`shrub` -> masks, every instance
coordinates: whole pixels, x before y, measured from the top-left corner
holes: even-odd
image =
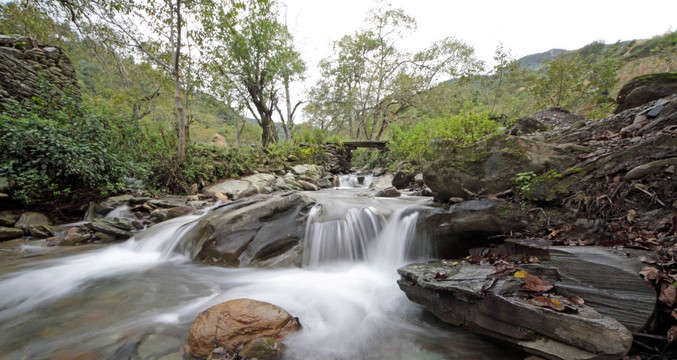
[[[108,132],[101,118],[91,114],[82,117],[70,124],[41,117],[32,112],[12,116],[5,114],[0,115],[0,152],[3,156],[0,166],[0,176],[6,176],[10,184],[13,198],[28,206],[45,207],[63,204],[74,201],[83,203],[89,200],[114,193],[124,188],[123,176],[134,173],[130,162],[117,152],[108,140]]]

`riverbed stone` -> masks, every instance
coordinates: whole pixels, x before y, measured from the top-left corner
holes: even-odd
[[[165,221],[171,219],[191,214],[194,210],[194,208],[185,206],[181,206],[179,207],[174,207],[169,209],[166,214],[164,219]]]
[[[145,336],[138,346],[136,352],[141,359],[158,359],[165,355],[177,352],[183,345],[180,339],[175,337],[158,334],[152,334]]]
[[[310,178],[314,183],[323,177],[324,169],[320,166],[313,164],[299,164],[301,165],[296,165],[292,167],[293,173],[299,176],[305,176]]]
[[[3,211],[0,211],[0,226],[8,226],[13,227],[15,223],[16,223],[20,216],[20,215],[21,214],[11,210],[7,210]]]
[[[14,226],[21,229],[27,230],[29,225],[35,226],[42,225],[52,225],[51,220],[44,214],[36,212],[24,212],[17,221]]]
[[[198,223],[186,233],[184,245],[195,258],[210,264],[225,266],[260,266],[274,264],[281,266],[300,265],[301,261],[300,252],[296,251],[303,242],[308,211],[314,202],[304,194],[296,192],[274,194],[263,194],[236,201],[217,209],[200,219]]]
[[[0,241],[3,241],[10,240],[22,237],[24,234],[24,230],[17,228],[0,226]]]
[[[628,352],[632,343],[632,336],[629,330],[616,320],[601,314],[587,305],[577,306],[574,312],[560,312],[534,305],[527,297],[518,294],[522,281],[512,276],[496,279],[491,277],[495,267],[489,265],[453,264],[445,262],[423,264],[413,264],[397,269],[402,278],[397,283],[410,300],[423,305],[441,320],[495,340],[512,345],[530,353],[550,359],[620,359]],[[549,298],[560,299],[561,295],[551,294]]]
[[[429,215],[420,217],[418,227],[431,237],[436,245],[441,258],[453,258],[467,255],[468,249],[483,246],[502,241],[500,238],[494,238],[493,236],[524,230],[528,224],[521,209],[514,204],[503,200],[489,199],[480,199],[461,202],[445,208],[434,210]]]
[[[188,345],[193,356],[208,357],[214,348],[222,347],[229,351],[239,350],[257,338],[280,340],[297,331],[301,328],[299,320],[280,307],[269,303],[248,299],[237,299],[215,305],[200,313],[193,322],[188,337]]]
[[[401,195],[399,191],[393,186],[378,190],[374,196],[376,197],[398,197]]]
[[[205,193],[210,194],[222,193],[226,195],[231,199],[243,198],[258,193],[258,190],[250,181],[238,179],[230,179],[223,182],[210,186],[205,189]]]

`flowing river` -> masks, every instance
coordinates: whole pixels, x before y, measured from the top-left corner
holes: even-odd
[[[419,209],[430,205],[430,199],[417,197],[376,198],[350,177],[345,188],[306,193],[318,203],[310,212],[307,226],[302,268],[272,269],[215,267],[192,262],[187,255],[176,251],[183,235],[201,216],[193,215],[169,220],[138,234],[127,242],[68,255],[55,254],[25,260],[18,264],[11,262],[0,263],[0,335],[0,359],[123,359],[125,346],[137,346],[140,359],[180,359],[190,325],[197,314],[213,304],[244,297],[278,304],[300,319],[304,329],[285,340],[285,359],[521,359],[520,355],[459,329],[442,323],[420,306],[410,302],[396,284],[398,267],[407,263],[433,258],[423,239],[417,239],[414,232]]]

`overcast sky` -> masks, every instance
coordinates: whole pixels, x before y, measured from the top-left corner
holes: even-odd
[[[576,49],[597,40],[602,40],[608,43],[624,40],[647,38],[670,31],[677,30],[677,0],[559,0],[391,0],[393,7],[402,9],[417,20],[418,30],[409,38],[402,41],[402,47],[411,50],[420,50],[436,40],[452,36],[474,47],[479,59],[490,61],[494,51],[500,41],[517,58],[555,48]],[[317,61],[330,55],[332,42],[338,40],[345,34],[351,34],[364,26],[365,13],[376,5],[375,0],[282,0],[287,6],[287,22],[295,38],[295,43],[309,67],[309,78],[305,86],[309,86],[317,80]]]

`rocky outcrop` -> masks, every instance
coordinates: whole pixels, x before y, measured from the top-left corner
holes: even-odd
[[[622,87],[619,92],[616,101],[618,105],[614,112],[617,114],[621,112],[647,103],[673,94],[677,93],[677,72],[668,72],[666,73],[660,73],[644,75],[635,78],[631,80]]]
[[[543,110],[539,111],[530,116],[532,118],[554,129],[564,129],[572,127],[578,127],[585,124],[585,118],[574,114],[563,108],[558,106],[553,106]]]
[[[471,146],[459,147],[452,141],[434,140],[425,156],[426,161],[423,168],[423,172],[425,184],[431,189],[436,199],[445,202],[452,197],[469,198],[470,194],[496,194],[510,189],[517,174],[524,172],[542,173],[550,169],[563,170],[574,164],[574,158],[563,150],[553,145],[529,139],[507,135],[497,135]]]
[[[238,352],[244,348],[251,354],[256,353],[256,348],[266,348],[265,344],[257,344],[260,340],[269,345],[273,341],[280,340],[297,331],[301,328],[299,320],[278,306],[264,302],[248,299],[236,299],[213,306],[199,314],[193,322],[188,337],[191,355],[199,357],[208,357],[215,349],[220,348],[230,352]],[[275,349],[275,344],[268,347]],[[255,341],[254,345],[248,345]]]
[[[30,100],[35,97],[49,97],[49,101],[61,105],[61,96],[67,93],[79,100],[79,88],[75,72],[70,60],[60,48],[37,43],[36,41],[26,36],[14,36],[0,35],[0,111],[19,104],[31,108]]]
[[[547,130],[548,126],[542,122],[533,117],[524,117],[516,120],[512,127],[508,132],[508,134],[516,136],[520,135],[526,135]]]
[[[297,266],[301,264],[304,233],[307,215],[314,202],[302,193],[290,192],[273,195],[259,195],[237,201],[215,210],[201,219],[184,237],[186,246],[196,258],[208,263],[224,266],[264,266],[268,267]]]
[[[423,216],[416,226],[426,233],[434,241],[439,257],[444,258],[456,258],[466,256],[469,249],[494,243],[501,240],[491,237],[525,229],[527,225],[526,219],[521,209],[513,204],[502,200],[483,199],[467,201],[453,205],[446,209],[441,209],[427,216]]]
[[[632,343],[632,336],[627,328],[612,318],[602,315],[592,308],[583,304],[579,298],[553,292],[552,279],[545,278],[548,271],[541,269],[541,276],[530,275],[539,271],[532,267],[526,269],[518,268],[507,272],[505,267],[497,271],[498,266],[440,262],[436,263],[408,265],[397,270],[402,278],[397,282],[409,299],[424,306],[443,321],[466,329],[470,331],[522,349],[530,353],[551,359],[619,359],[628,352]]]

